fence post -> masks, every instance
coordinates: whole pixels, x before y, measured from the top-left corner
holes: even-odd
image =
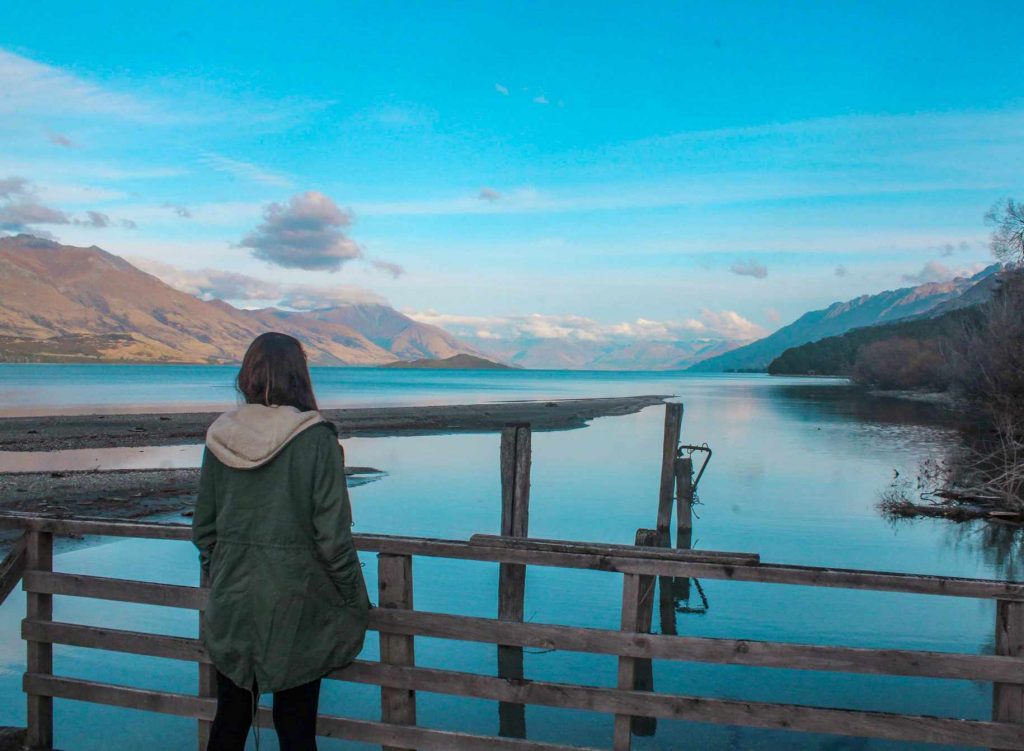
[[[692,508],[694,497],[693,474],[693,460],[689,457],[680,457],[675,460],[675,482],[677,513],[677,528],[676,549],[684,549],[688,550],[692,548],[693,524],[693,515]],[[672,578],[672,590],[674,599],[688,600],[691,592],[691,579],[687,577]]]
[[[996,607],[995,649],[997,655],[1024,657],[1024,602],[1003,600],[997,600]],[[993,721],[1020,724],[1024,724],[1024,685],[1015,684],[993,683]]]
[[[639,596],[637,603],[637,612],[636,631],[642,633],[651,633],[653,621],[655,582],[655,576],[641,575]],[[643,691],[654,691],[653,664],[651,658],[634,658],[634,679],[632,688]],[[636,716],[632,718],[631,729],[633,734],[639,736],[652,736],[656,734],[657,720],[653,717]],[[635,538],[635,544],[639,546],[658,546],[660,537],[656,529],[638,529]]]
[[[412,559],[410,555],[395,555],[380,553],[378,557],[378,588],[379,608],[413,610]],[[381,686],[381,718],[383,722],[408,725],[416,725],[416,691]],[[389,665],[411,666],[415,664],[413,636],[391,634],[381,631],[379,636],[380,650],[380,663]],[[385,747],[385,751],[413,751],[397,747]]]
[[[501,436],[500,464],[502,497],[501,536],[528,537],[531,454],[531,430],[528,424],[506,426]],[[523,622],[524,614],[526,567],[520,564],[501,563],[499,570],[499,588],[498,619],[504,621]],[[525,706],[521,704],[499,702],[499,734],[506,737],[526,738]],[[498,644],[498,676],[510,680],[522,680],[524,676],[523,648]]]
[[[623,589],[621,619],[621,631],[637,633],[640,620],[640,604],[643,587],[640,574],[623,574]],[[613,751],[631,751],[632,716],[628,715],[616,714],[614,722]],[[619,657],[617,687],[621,689],[632,690],[635,684],[637,659],[632,657]]]
[[[216,668],[210,663],[198,662],[198,695],[202,698],[212,698],[216,696]],[[207,748],[212,721],[200,719],[198,723],[197,743],[199,751],[203,751]],[[201,569],[200,578],[200,587],[205,589],[210,586],[209,575]],[[199,639],[203,638],[205,629],[203,619],[204,611],[199,610]]]
[[[656,528],[661,536],[661,544],[666,547],[670,547],[670,526],[672,510],[673,492],[675,481],[675,463],[681,432],[681,425],[683,414],[683,403],[667,403],[665,414],[662,457],[657,518]]]
[[[27,692],[27,722],[26,745],[29,750],[50,750],[53,744],[53,698]],[[32,530],[28,534],[26,554],[26,570],[51,572],[53,564],[53,534],[44,531]],[[53,672],[52,643],[36,641],[29,639],[27,643],[27,673],[49,675]],[[27,592],[27,619],[51,622],[53,614],[53,595]]]

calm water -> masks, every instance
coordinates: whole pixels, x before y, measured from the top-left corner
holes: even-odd
[[[861,397],[841,381],[734,376],[541,372],[485,373],[317,369],[313,375],[324,405],[433,403],[654,393],[677,395],[685,404],[684,441],[710,444],[716,454],[700,485],[694,540],[699,548],[756,551],[767,561],[983,577],[1001,576],[999,557],[980,548],[980,529],[933,521],[891,526],[873,508],[894,467],[911,473],[919,460],[951,437],[940,415],[920,405]],[[677,615],[678,632],[685,634],[970,652],[991,651],[994,606],[965,599],[706,581],[707,612]],[[599,419],[586,429],[535,435],[530,531],[533,536],[630,543],[637,528],[654,526],[663,410],[654,407],[634,416]],[[465,538],[474,533],[499,531],[498,439],[496,434],[348,440],[348,462],[385,469],[385,479],[352,490],[357,531]],[[989,684],[684,664],[655,663],[655,687],[692,694],[988,719],[991,703]],[[28,413],[84,404],[108,411],[134,405],[231,403],[231,367],[0,366],[0,410]],[[186,720],[57,701],[57,746],[76,749],[193,748],[194,724]],[[531,621],[617,628],[622,578],[613,574],[536,569],[528,573],[526,614]],[[66,550],[56,557],[58,570],[196,584],[195,552],[185,543],[124,541]],[[901,744],[659,721],[655,737],[634,739],[638,749],[709,748],[912,748]],[[419,609],[487,616],[496,613],[496,565],[416,559],[415,598]],[[57,647],[55,660],[58,673],[154,688],[193,691],[196,669],[186,663]],[[57,619],[182,635],[196,634],[195,615],[168,609],[56,598]],[[0,725],[25,723],[20,687],[24,650],[18,636],[25,598],[16,592],[0,609]],[[613,720],[603,715],[531,706],[526,714],[530,738],[609,747]],[[526,654],[528,677],[615,685],[616,660],[555,652]],[[428,726],[492,732],[498,727],[495,703],[421,694],[420,721]],[[494,647],[420,638],[416,656],[419,664],[494,674]],[[367,687],[326,685],[322,711],[377,719],[379,694]],[[196,462],[198,448],[185,447],[149,452],[132,461],[154,465]],[[93,461],[124,464],[126,459],[93,452]],[[374,560],[366,557],[367,584],[376,588]],[[272,733],[262,732],[261,749],[277,748]],[[324,743],[321,748],[363,748],[359,744]],[[376,657],[376,640],[370,638],[364,655]]]

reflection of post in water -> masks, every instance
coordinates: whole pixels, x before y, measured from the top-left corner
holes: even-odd
[[[672,548],[671,531],[672,502],[675,497],[677,522],[675,548],[689,550],[693,544],[693,506],[696,500],[696,488],[711,456],[711,449],[706,445],[680,445],[683,404],[666,404],[657,525],[660,546]],[[707,611],[707,601],[698,581],[685,577],[659,577],[659,611],[662,634],[677,634],[676,613],[702,613]],[[695,479],[693,456],[697,452],[705,453],[705,457]],[[693,587],[700,597],[700,603],[694,606],[689,605]]]
[[[528,423],[508,426],[502,431],[500,456],[502,499],[501,536],[528,537],[528,525],[531,458],[531,431]],[[499,593],[498,616],[499,620],[523,622],[524,613],[526,566],[519,564],[501,563],[499,573]],[[525,706],[521,704],[499,702],[499,732],[503,737],[526,738]],[[510,680],[522,680],[524,676],[523,648],[498,644],[498,676]]]

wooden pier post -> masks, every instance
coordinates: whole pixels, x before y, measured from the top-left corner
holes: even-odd
[[[676,549],[692,550],[693,524],[693,513],[692,509],[694,498],[693,471],[693,461],[691,457],[680,457],[675,460],[675,484],[677,523]],[[673,597],[678,600],[689,600],[691,589],[691,579],[687,577],[678,577],[673,580]]]
[[[531,454],[531,429],[527,423],[507,426],[501,434],[500,464],[502,496],[501,536],[528,537]],[[522,622],[524,617],[526,569],[525,565],[502,563],[499,569],[499,591],[498,620]],[[499,702],[499,732],[503,737],[526,738],[525,705]],[[497,645],[498,676],[510,680],[522,680],[524,676],[523,649],[517,646]]]
[[[661,536],[661,546],[670,547],[670,525],[672,512],[673,492],[675,481],[675,461],[680,440],[683,411],[683,403],[667,403],[665,413],[660,482],[656,529]]]
[[[1024,602],[999,599],[996,604],[995,654],[1024,658]],[[1019,684],[993,683],[993,707],[992,720],[998,722],[1024,724],[1024,685]]]
[[[27,692],[27,722],[26,747],[34,751],[53,749],[53,697]],[[31,530],[28,534],[26,553],[26,570],[36,572],[53,572],[53,533]],[[27,644],[27,672],[31,674],[51,675],[53,670],[52,643],[28,639]],[[29,591],[27,595],[27,619],[37,621],[53,621],[53,595]]]
[[[216,696],[216,668],[210,663],[198,662],[198,695],[202,698],[211,698]],[[205,751],[209,741],[209,736],[213,721],[201,719],[198,722],[197,734],[198,738],[198,751]],[[201,570],[200,579],[200,587],[208,588],[210,584],[209,576],[206,572]],[[203,638],[205,628],[203,622],[203,611],[199,610],[199,638]]]
[[[408,555],[395,555],[380,553],[378,557],[378,590],[379,608],[413,610],[412,556]],[[416,725],[416,691],[381,686],[381,718],[383,722],[406,725]],[[415,661],[413,636],[393,634],[381,631],[379,636],[380,644],[380,663],[388,665],[413,666]],[[385,746],[384,751],[414,751],[410,749]]]
[[[636,631],[640,633],[650,633],[652,629],[654,604],[655,576],[641,576],[639,597],[637,603]],[[632,688],[642,691],[654,691],[653,662],[648,658],[635,658],[634,663],[634,678]],[[637,736],[655,736],[658,721],[653,717],[633,716],[631,723],[632,733]],[[659,546],[659,533],[652,529],[638,529],[635,538],[635,545],[640,546]]]

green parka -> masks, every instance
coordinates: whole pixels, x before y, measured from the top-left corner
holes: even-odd
[[[334,427],[315,412],[301,412],[291,407],[243,406],[221,416],[208,430],[193,526],[193,540],[199,550],[202,569],[209,576],[210,596],[203,618],[203,641],[216,668],[240,687],[251,688],[255,680],[261,692],[274,692],[307,683],[351,662],[362,648],[370,604],[351,533],[351,511],[344,470],[344,458]]]

